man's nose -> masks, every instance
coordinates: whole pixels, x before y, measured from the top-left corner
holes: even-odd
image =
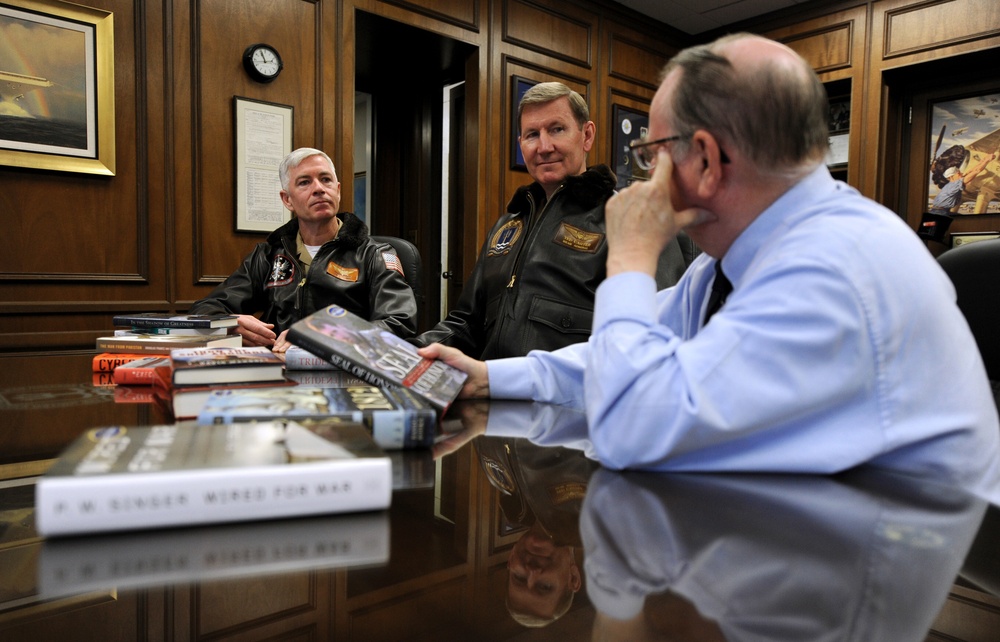
[[[538,147],[539,151],[547,152],[554,150],[553,140],[551,136],[544,132],[539,133],[539,140]]]

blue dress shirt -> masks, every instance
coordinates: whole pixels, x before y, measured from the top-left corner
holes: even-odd
[[[1000,440],[997,410],[976,344],[955,300],[954,287],[913,231],[896,215],[833,178],[822,165],[781,196],[736,239],[723,259],[723,269],[735,288],[722,308],[703,329],[701,321],[714,273],[715,259],[703,253],[675,287],[656,293],[653,278],[641,273],[624,273],[604,280],[596,295],[593,334],[588,342],[556,351],[488,362],[491,397],[524,398],[586,408],[591,441],[605,467],[663,470],[833,473],[867,462],[919,474],[931,474],[992,492],[998,477]]]

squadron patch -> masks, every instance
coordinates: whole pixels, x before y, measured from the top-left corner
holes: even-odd
[[[553,239],[553,242],[570,248],[574,250],[593,254],[597,251],[605,234],[597,232],[589,232],[562,222]]]
[[[357,282],[359,276],[359,272],[358,268],[349,268],[341,266],[332,261],[328,263],[326,270],[328,274],[340,280],[352,282]]]
[[[506,255],[513,247],[519,239],[523,231],[523,221],[519,219],[510,220],[492,235],[487,252],[487,256],[499,256]]]
[[[265,288],[272,288],[287,285],[293,281],[295,270],[295,264],[286,256],[278,253],[275,257],[271,267],[270,280],[265,284]]]

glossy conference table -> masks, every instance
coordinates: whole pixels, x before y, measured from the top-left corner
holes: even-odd
[[[384,512],[46,541],[33,530],[33,478],[83,428],[115,424],[136,425],[170,421],[158,407],[92,384],[89,352],[37,357],[0,356],[0,640],[456,640],[830,640],[887,641],[1000,640],[1000,510],[955,488],[863,470],[835,477],[623,474],[601,469],[586,457],[585,427],[579,414],[557,408],[517,403],[457,403],[444,421],[452,435],[436,452],[394,452],[395,489],[391,509]]]

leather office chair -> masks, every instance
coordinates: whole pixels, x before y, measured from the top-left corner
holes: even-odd
[[[1000,381],[1000,238],[966,244],[947,250],[938,257],[938,262],[951,279],[956,289],[958,306],[966,318],[981,352],[989,378],[994,382]]]
[[[371,238],[376,242],[389,244],[395,251],[402,265],[405,278],[412,288],[418,307],[422,307],[423,299],[422,284],[421,280],[422,270],[422,262],[419,251],[415,245],[406,239],[390,236],[380,236],[372,235]]]

